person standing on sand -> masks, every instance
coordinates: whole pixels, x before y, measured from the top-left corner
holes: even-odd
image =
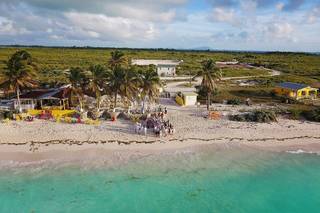
[[[144,134],[146,137],[147,133],[147,128],[148,127],[144,126]]]
[[[164,113],[162,112],[161,111],[160,116],[160,117],[163,122],[164,118]]]
[[[249,106],[251,105],[251,101],[250,98],[247,98],[246,101],[246,105]]]

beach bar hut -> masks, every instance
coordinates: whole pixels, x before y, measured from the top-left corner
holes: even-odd
[[[24,93],[20,96],[20,106],[22,111],[32,110],[37,108],[42,109],[52,108],[65,109],[69,108],[69,99],[71,91],[69,85],[68,85],[57,88],[49,89],[42,89],[34,90]],[[13,102],[13,108],[17,110],[19,109],[18,99],[14,97]]]
[[[26,111],[31,109],[35,109],[36,105],[37,105],[37,101],[36,99],[39,95],[43,94],[43,91],[38,90],[34,90],[22,94],[21,96],[20,94],[20,108],[22,111]],[[14,98],[13,101],[13,107],[15,110],[19,110],[19,102],[17,98]]]
[[[313,99],[317,97],[317,89],[304,84],[295,83],[289,82],[279,83],[275,88],[274,91],[276,95],[285,97],[298,100],[301,99],[310,98],[308,99]]]

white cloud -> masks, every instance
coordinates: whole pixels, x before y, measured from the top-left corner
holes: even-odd
[[[320,6],[313,8],[311,12],[310,12],[306,15],[306,19],[307,23],[312,24],[316,23],[320,18]]]
[[[280,39],[288,40],[291,41],[295,41],[297,40],[294,35],[294,27],[289,23],[283,22],[285,23],[271,23],[268,27],[267,25],[266,32],[268,36],[269,36],[271,40]]]
[[[209,18],[210,18],[210,20],[217,22],[221,22],[228,23],[232,25],[239,25],[240,23],[239,17],[236,16],[235,10],[231,9],[222,8],[218,7],[219,8],[214,8]]]
[[[164,9],[158,8],[154,6],[150,8],[146,4],[144,7],[127,5],[122,3],[116,2],[118,3],[115,3],[109,4],[105,6],[106,15],[111,16],[119,17],[130,18],[146,21],[161,22],[165,22],[167,23],[172,21],[177,17],[176,10],[173,8]]]
[[[257,8],[258,4],[259,3],[255,0],[241,0],[241,2],[240,2],[242,10],[246,11],[247,12],[255,12]]]
[[[92,38],[97,38],[101,40],[109,41],[111,40],[122,41],[128,39],[132,40],[136,40],[153,39],[155,35],[154,27],[152,23],[147,23],[136,20],[119,17],[109,17],[105,15],[99,14],[94,14],[73,12],[65,13],[65,17],[72,27],[69,31],[69,35],[74,36],[80,36]]]
[[[20,5],[26,5],[30,7],[35,8],[42,10],[61,12],[61,13],[75,11],[75,12],[84,13],[101,14],[112,17],[117,17],[132,18],[147,21],[145,20],[151,21],[168,22],[174,20],[176,17],[176,10],[183,7],[189,0],[159,0],[155,1],[147,0],[82,0],[1,0],[0,4],[5,5],[9,7]]]
[[[285,5],[283,2],[279,2],[276,6],[277,10],[282,11]]]
[[[4,17],[0,17],[0,35],[19,35],[31,33],[28,30],[22,27],[16,27],[14,21],[8,19]]]
[[[50,35],[49,38],[52,39],[57,40],[61,40],[65,37],[62,36],[56,35]]]

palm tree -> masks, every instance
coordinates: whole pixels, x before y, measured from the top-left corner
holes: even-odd
[[[105,69],[102,65],[94,65],[89,67],[90,77],[89,83],[88,85],[88,89],[95,93],[97,104],[97,111],[101,110],[100,109],[101,95],[104,89],[104,84],[107,78],[107,73]]]
[[[147,97],[148,97],[150,101],[154,101],[159,95],[160,80],[159,76],[155,70],[154,67],[150,66],[148,70],[144,71],[143,70],[140,74],[141,85],[140,83],[141,93],[141,97],[143,100],[143,104],[142,111],[144,114],[145,102]]]
[[[137,96],[139,88],[139,84],[140,80],[137,72],[135,68],[136,67],[131,66],[130,68],[126,69],[123,70],[124,74],[123,83],[120,88],[120,92],[122,96],[130,100],[131,101]]]
[[[87,82],[86,83],[87,79],[86,76],[84,72],[81,68],[77,67],[75,68],[71,68],[68,77],[69,81],[71,85],[71,87],[72,93],[76,94],[77,97],[80,105],[80,109],[82,112],[83,106],[83,102],[84,88]]]
[[[215,66],[215,62],[211,59],[207,60],[205,60],[201,62],[202,66],[202,69],[197,73],[196,77],[202,77],[202,81],[201,85],[207,92],[207,109],[208,111],[211,103],[211,100],[210,100],[212,92],[217,88],[217,82],[221,80],[222,74],[221,75],[221,70],[219,69]]]
[[[120,94],[121,87],[123,83],[124,75],[125,75],[124,70],[119,66],[117,66],[107,72],[107,86],[106,84],[107,89],[114,97],[114,108],[116,108],[117,102],[117,98],[118,94]]]
[[[35,80],[37,68],[33,60],[31,55],[26,51],[18,51],[13,54],[9,60],[7,61],[5,70],[0,76],[0,87],[8,91],[15,91],[17,96],[19,111],[21,111],[21,106],[20,95],[21,89],[26,88],[34,88],[37,84]]]
[[[126,60],[124,57],[124,53],[118,50],[111,52],[111,57],[108,62],[109,65],[111,69],[115,69],[117,67],[125,64]]]
[[[126,98],[131,101],[135,98],[139,90],[138,86],[139,82],[139,79],[137,74],[134,68],[132,66],[128,69],[123,68],[120,66],[116,66],[116,67],[108,72],[107,73],[107,90],[111,92],[113,94],[114,98],[114,108],[116,108],[117,104],[117,98],[119,94],[123,97],[121,98]]]

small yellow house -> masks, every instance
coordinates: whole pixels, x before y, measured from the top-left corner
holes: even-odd
[[[285,82],[277,85],[274,90],[275,94],[279,96],[283,96],[294,99],[298,100],[299,99],[311,98],[312,99],[317,98],[317,89],[304,84],[295,83],[289,82]]]
[[[317,89],[317,94],[320,99],[320,82],[315,82],[317,83],[314,83],[310,86]]]

